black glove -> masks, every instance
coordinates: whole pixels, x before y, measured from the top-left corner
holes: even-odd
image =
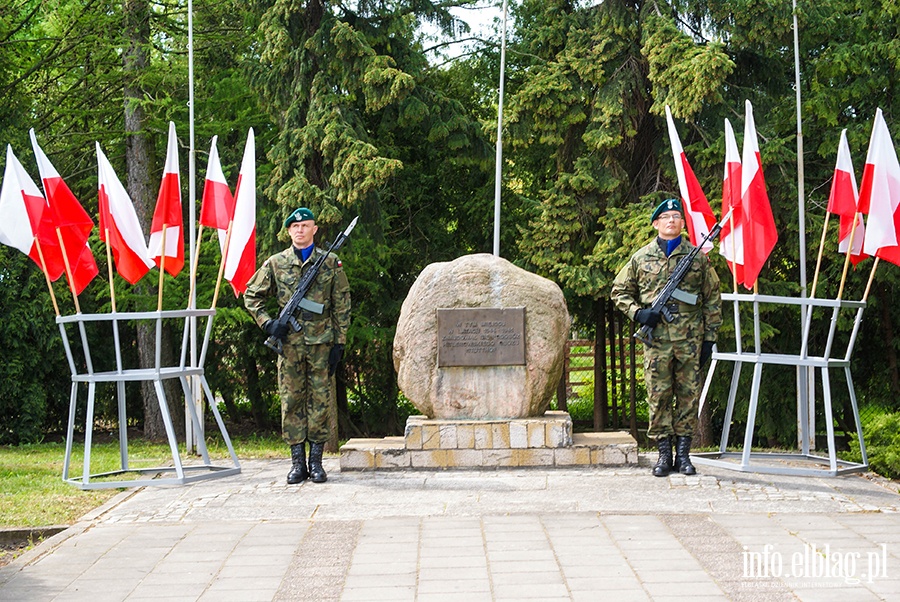
[[[288,324],[280,324],[277,320],[271,319],[264,323],[263,328],[266,333],[270,336],[283,340],[287,337],[289,330]]]
[[[650,328],[654,328],[659,323],[661,315],[660,312],[647,308],[636,310],[634,317],[635,321]]]
[[[331,348],[328,360],[328,364],[329,368],[328,373],[329,377],[334,375],[337,365],[341,360],[344,349],[344,344],[336,344]]]
[[[712,341],[703,341],[702,344],[699,358],[699,362],[700,368],[703,368],[710,359],[712,354],[715,343]]]

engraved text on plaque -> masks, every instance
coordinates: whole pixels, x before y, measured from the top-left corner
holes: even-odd
[[[525,365],[524,332],[525,307],[514,308],[457,308],[437,309],[438,355],[438,367],[463,366]]]

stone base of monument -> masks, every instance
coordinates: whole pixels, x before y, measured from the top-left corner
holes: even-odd
[[[573,434],[571,418],[567,412],[549,411],[540,417],[506,420],[430,419],[424,416],[411,416],[407,422],[404,436],[375,439],[357,438],[348,440],[340,449],[340,466],[342,471],[412,469],[431,469],[546,466],[638,465],[638,450],[636,441],[626,432],[585,433]]]

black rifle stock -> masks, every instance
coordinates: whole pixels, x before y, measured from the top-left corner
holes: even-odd
[[[690,253],[679,261],[663,289],[651,305],[650,309],[662,315],[666,322],[671,323],[676,317],[668,310],[667,305],[673,297],[677,299],[681,296],[689,295],[677,289],[687,274],[693,261],[707,241],[714,241],[733,212],[732,208],[727,214],[703,239]],[[653,346],[653,332],[654,328],[644,324],[633,336],[647,346]]]
[[[338,235],[324,254],[320,255],[314,264],[302,277],[296,289],[275,320],[278,326],[289,325],[294,332],[299,332],[302,326],[295,316],[296,309],[300,308],[320,314],[324,311],[324,306],[305,298],[315,280],[322,265],[329,254],[340,249],[354,228],[358,219],[358,215],[342,233]],[[283,357],[283,340],[271,334],[265,341],[265,345]]]

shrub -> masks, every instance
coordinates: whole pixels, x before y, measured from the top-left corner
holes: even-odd
[[[900,412],[883,412],[871,412],[863,420],[863,432],[869,466],[871,470],[887,478],[896,479],[900,478]],[[850,442],[851,451],[845,454],[846,459],[857,462],[862,461],[859,445],[856,438],[852,438]]]

